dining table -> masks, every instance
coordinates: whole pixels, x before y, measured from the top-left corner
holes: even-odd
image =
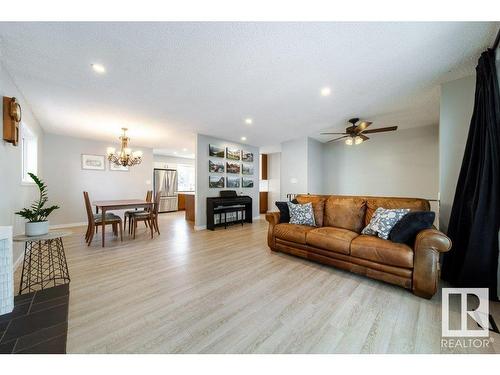
[[[149,202],[143,199],[123,199],[119,200],[112,200],[94,201],[93,204],[96,208],[96,215],[101,211],[102,217],[102,247],[106,246],[105,245],[105,222],[106,212],[116,210],[132,209],[145,208],[149,208],[151,211],[153,207],[153,202]],[[151,225],[151,234],[153,234],[153,229]]]

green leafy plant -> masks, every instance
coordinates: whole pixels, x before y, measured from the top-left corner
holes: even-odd
[[[19,215],[26,219],[30,222],[41,222],[46,221],[47,217],[55,210],[59,208],[59,206],[55,205],[48,207],[44,207],[48,200],[47,187],[44,182],[40,179],[33,173],[28,173],[38,187],[40,194],[39,199],[32,204],[30,208],[24,208],[20,211],[16,212],[15,214]]]

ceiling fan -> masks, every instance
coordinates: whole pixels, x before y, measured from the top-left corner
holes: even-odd
[[[353,118],[347,121],[352,125],[347,127],[344,133],[335,132],[331,132],[319,133],[322,135],[342,135],[342,136],[331,140],[326,143],[328,143],[336,141],[344,138],[347,145],[357,145],[369,139],[365,134],[384,132],[393,131],[397,130],[397,126],[386,127],[382,128],[367,130],[367,128],[373,123],[368,121],[361,121],[357,126],[356,124],[361,119],[357,118]]]

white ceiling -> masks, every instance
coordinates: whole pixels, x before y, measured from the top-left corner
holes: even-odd
[[[492,44],[499,23],[337,23],[0,23],[0,32],[3,63],[28,101],[43,128],[48,132],[110,141],[115,142],[123,126],[130,127],[131,145],[152,147],[159,153],[185,156],[194,153],[195,133],[199,132],[235,141],[246,135],[248,144],[267,147],[303,135],[317,136],[319,131],[327,129],[343,130],[347,119],[354,116],[377,121],[372,127],[397,125],[401,128],[437,124],[439,114],[439,83],[472,74],[480,52]],[[102,63],[108,72],[98,76],[89,66],[93,63]],[[322,98],[319,90],[325,86],[331,87],[332,95]],[[254,125],[243,124],[246,117],[253,117]]]

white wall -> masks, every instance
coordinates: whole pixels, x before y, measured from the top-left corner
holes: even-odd
[[[403,130],[377,135],[370,135],[370,140],[357,146],[348,146],[341,142],[333,143],[324,146],[323,160],[325,173],[324,188],[324,194],[388,196],[415,197],[430,199],[437,199],[438,191],[438,126],[428,126]]]
[[[268,192],[268,211],[276,211],[278,210],[274,203],[281,200],[280,193],[280,173],[281,153],[271,153],[267,154],[268,166],[268,183],[269,187]]]
[[[307,193],[307,147],[308,137],[303,137],[301,138],[281,143],[281,169],[280,173],[281,197],[282,200],[286,199],[287,194]]]
[[[177,169],[177,164],[186,165],[195,165],[195,159],[184,158],[171,156],[161,155],[153,155],[153,166],[156,168],[162,168]]]
[[[308,137],[301,137],[301,138],[281,143],[281,182],[281,199],[284,200],[287,194],[299,194],[303,193],[318,194],[323,194],[324,181],[323,177],[324,173],[323,168],[323,143]]]
[[[22,149],[20,144],[16,147],[2,140],[0,142],[0,226],[13,226],[13,233],[16,234],[24,233],[24,219],[13,213],[27,206],[31,205],[32,201],[37,197],[38,191],[35,185],[22,185],[22,162],[21,153]],[[43,170],[41,158],[43,153],[43,143],[44,133],[28,104],[9,74],[4,68],[0,61],[0,96],[16,97],[22,108],[22,121],[38,136],[38,175],[43,177]],[[22,246],[15,244],[13,251],[13,258],[15,264],[22,254]],[[0,108],[2,114],[3,112],[3,100],[0,100]]]
[[[153,161],[152,149],[142,148],[131,146],[133,150],[143,150],[143,160],[141,164],[131,167],[128,172],[114,171],[109,171],[109,163],[106,159],[106,167],[105,171],[93,170],[82,170],[81,165],[81,154],[88,154],[105,155],[107,146],[118,146],[112,142],[104,142],[63,136],[51,134],[46,134],[44,140],[44,154],[43,163],[45,172],[44,177],[47,184],[50,202],[58,205],[62,208],[53,212],[50,218],[51,225],[58,224],[68,224],[86,222],[86,215],[83,197],[83,191],[88,191],[91,200],[124,199],[144,198],[147,190],[152,190],[152,183]]]
[[[441,84],[440,118],[439,131],[439,158],[440,174],[439,178],[440,192],[440,229],[446,233],[450,216],[458,178],[461,167],[471,119],[473,110],[475,90],[475,75],[457,80]]]
[[[208,183],[210,174],[208,169],[209,163],[209,143],[221,147],[234,147],[254,153],[254,173],[253,177],[254,181],[254,188],[243,188],[235,189],[240,195],[247,195],[251,197],[253,201],[253,216],[258,218],[259,212],[259,178],[260,174],[259,167],[259,150],[257,147],[231,142],[221,139],[199,134],[197,134],[196,149],[196,182],[195,205],[195,229],[203,229],[206,225],[206,197],[214,197],[219,195],[220,190],[227,190],[227,188],[221,189],[209,188]],[[224,160],[220,158],[212,158],[215,160]]]
[[[323,151],[324,145],[320,142],[311,138],[308,138],[307,143],[307,192],[311,194],[322,194],[324,190],[324,172]]]

